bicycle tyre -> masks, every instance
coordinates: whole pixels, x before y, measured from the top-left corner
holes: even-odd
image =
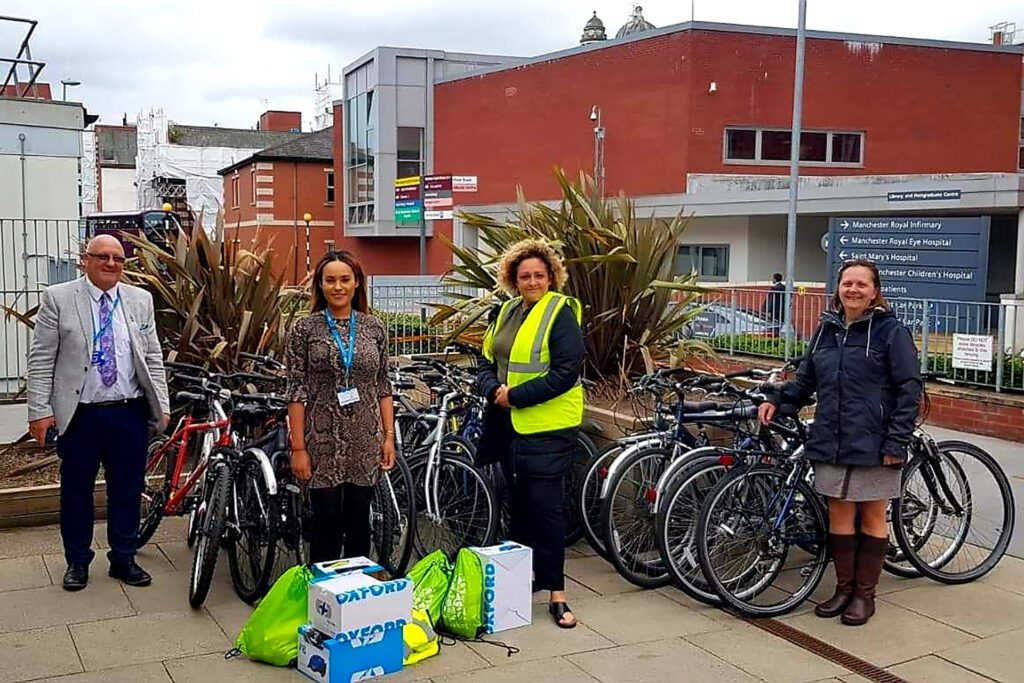
[[[626,446],[618,442],[612,442],[596,453],[588,465],[580,486],[580,492],[573,504],[577,505],[584,537],[593,550],[604,559],[610,561],[605,544],[603,526],[601,522],[602,501],[600,493],[604,480],[607,476],[608,467]]]
[[[231,488],[232,471],[229,465],[225,463],[216,464],[205,516],[204,525],[196,544],[189,584],[189,603],[194,608],[200,608],[207,597],[215,571],[221,540],[224,534],[227,518],[227,509]]]
[[[375,488],[374,499],[372,507],[375,515],[377,508],[373,506],[386,505],[390,511],[397,502],[398,510],[394,510],[392,518],[387,525],[381,527],[371,526],[371,537],[377,562],[394,577],[404,576],[412,555],[415,530],[416,513],[412,475],[408,465],[403,457],[399,456],[393,469],[384,476]]]
[[[157,460],[150,462],[150,460],[167,441],[167,437],[159,436],[150,441],[147,448],[147,468],[145,474],[142,496],[140,503],[140,523],[138,535],[137,547],[142,548],[150,541],[162,521],[175,461],[175,457],[170,457],[172,453],[176,455],[177,451],[167,451]],[[150,482],[156,472],[163,470],[163,479],[157,482]]]
[[[584,538],[583,523],[578,502],[583,481],[589,463],[597,453],[597,449],[590,437],[580,429],[573,455],[573,462],[565,477],[566,493],[564,506],[566,519],[566,532],[565,547],[571,547]]]
[[[787,473],[773,466],[757,465],[741,470],[737,470],[723,478],[706,499],[699,515],[697,529],[698,558],[706,579],[721,599],[743,615],[751,617],[777,617],[788,613],[804,602],[816,589],[828,567],[827,537],[828,531],[827,512],[818,494],[804,481],[794,482],[795,493],[799,493],[806,506],[816,527],[817,558],[810,572],[805,577],[803,569],[798,572],[804,579],[800,588],[784,603],[768,606],[754,604],[744,596],[738,595],[722,579],[712,559],[707,537],[711,522],[718,519],[714,514],[715,509],[723,500],[732,487],[753,477],[763,476],[777,481],[767,487],[766,491],[781,492],[785,489]],[[745,596],[753,592],[753,597],[763,594],[782,572],[790,549],[795,547],[803,551],[806,544],[795,543],[786,547],[781,568],[773,570],[768,581],[761,580],[758,587],[743,592]]]
[[[922,575],[941,583],[953,585],[962,584],[977,580],[995,568],[1007,551],[1015,524],[1015,504],[1010,483],[1005,473],[994,458],[986,451],[970,443],[959,441],[944,441],[937,444],[940,456],[955,452],[972,457],[991,474],[997,485],[1001,499],[1003,522],[997,539],[986,558],[975,567],[962,572],[947,571],[951,561],[966,541],[966,535],[958,544],[951,556],[936,564],[929,563],[920,554],[920,549],[909,539],[907,527],[901,524],[895,527],[897,540],[907,559]],[[964,476],[968,490],[966,496],[972,507],[974,498],[970,490],[969,468],[964,467],[947,455]],[[913,472],[910,468],[924,466],[924,458],[915,458],[908,465],[908,480]],[[966,534],[971,532],[973,509],[969,507]],[[901,510],[902,502],[898,501],[894,507]]]
[[[608,494],[602,502],[601,522],[604,528],[606,550],[613,565],[624,579],[641,588],[650,589],[662,587],[670,584],[672,579],[662,562],[654,537],[654,516],[651,510],[654,488],[664,469],[673,456],[672,450],[658,447],[641,449],[627,456],[628,460],[608,480]],[[618,523],[622,515],[631,511],[639,512],[639,520],[628,525]],[[650,476],[644,476],[643,468],[651,468]],[[631,495],[630,489],[636,483],[635,495]],[[652,557],[643,558],[644,553]]]
[[[264,596],[268,589],[275,561],[279,515],[276,497],[270,495],[270,486],[258,461],[254,456],[244,459],[235,470],[234,485],[237,504],[235,515],[238,525],[238,536],[226,546],[232,583],[236,593],[243,602],[251,605]],[[240,561],[246,562],[251,575],[245,576]],[[261,546],[265,548],[265,555],[261,556],[254,553]]]
[[[486,546],[493,542],[497,524],[497,504],[484,476],[475,466],[458,456],[441,453],[437,467],[438,473],[438,497],[446,499],[438,502],[443,508],[440,520],[428,519],[424,487],[424,479],[426,472],[426,458],[410,466],[416,497],[417,518],[415,524],[416,550],[421,557],[436,549],[442,549],[451,560],[463,546]],[[473,528],[459,528],[453,520],[452,514],[461,514],[460,510],[468,503]]]

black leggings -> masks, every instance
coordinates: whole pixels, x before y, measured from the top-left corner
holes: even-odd
[[[564,591],[565,531],[565,482],[564,477],[534,478],[519,477],[509,485],[511,526],[510,535],[512,541],[531,547],[533,551],[533,566],[537,590]]]
[[[374,487],[345,483],[335,487],[311,489],[309,493],[312,512],[310,535],[310,561],[314,563],[330,561],[346,557],[368,556],[370,551],[370,507]]]

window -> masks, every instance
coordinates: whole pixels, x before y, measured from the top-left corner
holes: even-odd
[[[335,200],[335,176],[333,170],[325,172],[326,178],[326,203],[333,204]]]
[[[239,208],[239,177],[236,171],[231,180],[231,204],[232,208]]]
[[[680,245],[677,250],[674,268],[674,274],[683,274],[696,271],[701,280],[710,281],[727,281],[729,274],[729,253],[730,247],[726,245]]]
[[[1020,120],[1020,142],[1018,156],[1018,169],[1024,172],[1024,116],[1022,116]]]
[[[345,110],[346,121],[345,128],[346,149],[345,192],[347,224],[364,224],[373,222],[375,213],[373,206],[375,199],[374,172],[377,149],[377,140],[374,127],[376,115],[376,108],[373,90],[353,96],[346,101]],[[332,171],[328,180],[328,202],[334,202],[334,183]]]
[[[415,127],[398,127],[397,132],[397,157],[396,178],[422,176],[424,172],[423,147],[423,137],[424,129]],[[405,224],[404,220],[400,222],[401,224]]]
[[[252,205],[255,205],[257,200],[257,190],[256,175],[256,171],[257,170],[253,169],[250,174],[251,182],[251,201]]]
[[[784,165],[790,162],[792,143],[790,130],[744,128],[726,128],[724,142],[724,162],[730,164]],[[811,165],[834,165],[859,166],[863,164],[863,132],[837,132],[809,130],[800,134],[800,163]]]

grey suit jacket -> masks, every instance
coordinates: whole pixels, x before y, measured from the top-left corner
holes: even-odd
[[[43,291],[36,320],[33,343],[29,352],[27,373],[28,419],[33,421],[54,415],[60,434],[65,432],[78,406],[91,364],[93,349],[93,327],[91,302],[84,277],[74,281],[52,286]],[[170,412],[163,358],[155,323],[153,299],[149,292],[122,282],[119,287],[123,310],[127,320],[136,376],[149,405],[151,425],[155,425],[164,413]]]

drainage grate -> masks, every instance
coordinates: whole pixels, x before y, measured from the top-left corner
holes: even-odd
[[[875,683],[909,683],[900,677],[818,639],[775,619],[752,619],[744,618],[746,622],[818,656],[833,662],[866,679]]]

